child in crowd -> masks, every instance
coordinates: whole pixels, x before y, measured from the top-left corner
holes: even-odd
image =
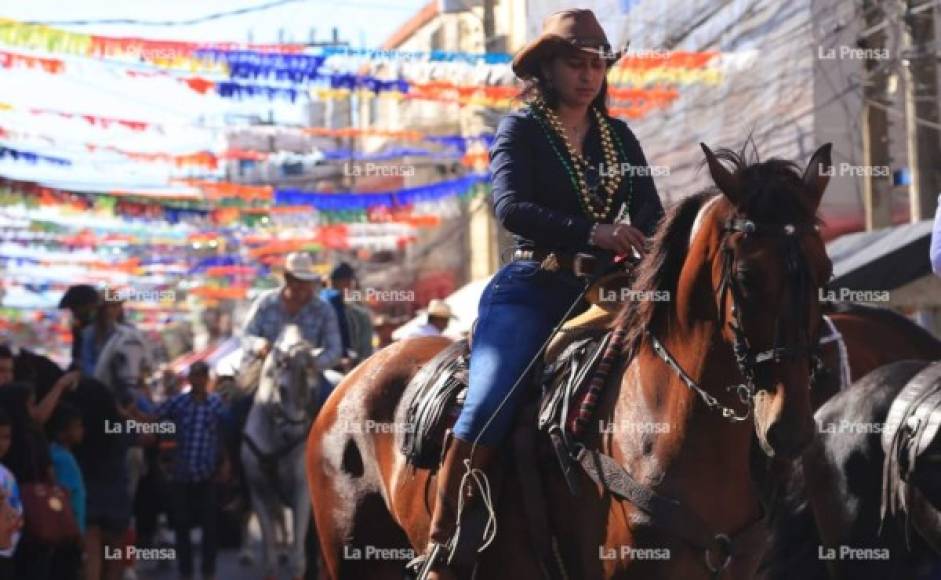
[[[4,541],[0,541],[0,580],[13,580],[15,576],[15,566],[12,558],[20,538],[19,528],[22,527],[22,520],[23,508],[16,480],[12,472],[4,465],[0,463],[0,493],[3,497],[4,509],[0,510],[0,517],[10,518],[9,512],[11,507],[17,520],[14,526],[15,531],[9,539],[9,545]],[[12,439],[12,421],[8,414],[0,407],[0,461],[5,457],[10,448]],[[6,534],[0,534],[0,540],[5,540]],[[6,530],[8,526],[0,526],[0,529]]]
[[[53,415],[49,428],[49,434],[51,442],[50,450],[54,472],[57,484],[69,492],[73,512],[80,530],[85,533],[86,494],[84,482],[80,468],[72,452],[73,447],[80,444],[84,437],[84,425],[81,413],[78,408],[64,401],[59,403]]]
[[[84,437],[84,424],[81,412],[77,407],[65,401],[60,401],[51,418],[48,428],[52,465],[56,483],[68,492],[73,512],[80,531],[84,537],[86,523],[86,490],[83,476],[72,449],[81,443]],[[75,580],[82,565],[82,544],[58,547],[55,560],[52,564],[51,577],[60,580]]]

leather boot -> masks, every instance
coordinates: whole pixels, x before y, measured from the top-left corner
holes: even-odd
[[[468,484],[463,490],[459,488],[466,472],[465,461],[471,457],[472,444],[456,437],[450,437],[450,443],[437,476],[436,498],[430,526],[427,554],[433,557],[438,554],[427,576],[428,580],[456,580],[456,574],[446,565],[450,554],[451,542],[457,527],[457,514],[459,494],[464,494],[464,510],[469,509],[480,491]],[[485,470],[491,463],[496,451],[494,448],[485,447],[478,444],[473,453],[472,468]]]

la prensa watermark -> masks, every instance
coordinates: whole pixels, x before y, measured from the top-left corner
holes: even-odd
[[[598,288],[598,301],[606,303],[643,302],[669,302],[671,299],[671,292],[664,290],[636,290],[626,287],[613,289]]]
[[[671,554],[669,548],[638,548],[630,545],[610,546],[599,545],[598,550],[598,556],[600,560],[616,560],[620,559],[635,560],[667,560],[671,559]]]
[[[361,561],[365,560],[380,561],[409,561],[415,558],[416,554],[414,550],[410,548],[386,548],[370,545],[358,547],[343,545],[343,559]]]
[[[821,302],[851,302],[862,303],[890,302],[890,292],[887,290],[855,290],[843,287],[836,290],[830,289],[818,288],[818,300]]]
[[[635,165],[625,162],[618,164],[613,164],[609,165],[602,163],[598,165],[598,172],[600,176],[605,177],[615,176],[630,177],[658,177],[669,176],[671,172],[669,166],[661,165]]]
[[[890,59],[890,52],[888,48],[884,47],[874,47],[866,48],[848,45],[842,45],[831,47],[817,46],[817,58],[820,60],[869,60],[882,61]]]
[[[820,432],[830,434],[881,434],[885,429],[885,423],[871,422],[864,422],[850,421],[845,419],[838,422],[833,422],[825,423],[820,426]]]
[[[818,546],[818,559],[827,561],[846,560],[869,561],[869,560],[880,561],[885,561],[890,559],[891,554],[889,548],[861,548],[845,545],[834,547]]]
[[[108,546],[104,546],[104,553],[103,555],[105,560],[129,560],[152,561],[167,561],[176,559],[176,551],[173,547],[153,548],[146,548],[131,545],[122,547]]]
[[[390,422],[378,421],[369,419],[362,421],[354,421],[346,420],[338,422],[338,426],[341,431],[348,434],[409,434],[414,432],[416,426],[412,423]]]
[[[176,433],[176,424],[169,421],[164,421],[146,422],[133,419],[128,419],[121,421],[115,421],[106,419],[104,422],[104,433],[111,435],[123,435],[127,434],[138,435],[160,435],[162,434],[171,435]]]
[[[624,420],[618,421],[614,421],[598,420],[598,429],[600,434],[661,434],[668,433],[672,427],[669,422],[655,422],[633,421]]]
[[[351,163],[347,162],[343,164],[343,174],[347,177],[414,177],[416,173],[416,167],[412,164],[399,164],[377,163],[370,162],[364,163]]]
[[[858,165],[845,162],[841,162],[828,166],[820,165],[818,173],[822,177],[878,177],[889,178],[892,174],[891,167],[886,165]]]
[[[343,294],[344,301],[349,302],[380,303],[410,303],[415,301],[415,290],[376,289],[378,288],[356,288],[344,289]]]
[[[143,290],[127,288],[115,289],[107,288],[104,292],[104,298],[106,302],[151,302],[156,303],[176,301],[176,292],[173,290]]]

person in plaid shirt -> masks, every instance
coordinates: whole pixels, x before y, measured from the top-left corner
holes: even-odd
[[[216,526],[218,507],[217,481],[227,469],[228,461],[222,454],[221,428],[225,407],[219,395],[208,393],[209,369],[205,362],[197,362],[190,367],[188,378],[192,388],[189,392],[179,394],[160,405],[155,413],[158,420],[171,420],[175,426],[176,448],[175,464],[172,476],[172,490],[176,549],[180,573],[183,578],[191,578],[193,571],[193,563],[190,530],[194,523],[203,529],[201,570],[204,578],[212,578],[214,574],[217,546]]]

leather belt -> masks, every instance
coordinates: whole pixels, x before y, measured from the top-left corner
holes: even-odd
[[[513,261],[524,260],[533,260],[541,263],[540,267],[545,270],[550,271],[557,271],[562,270],[573,271],[576,260],[576,255],[572,254],[538,249],[528,250],[518,249],[513,252]]]
[[[591,276],[599,267],[599,262],[596,256],[586,253],[569,253],[536,249],[530,250],[516,249],[513,254],[513,261],[522,260],[533,260],[539,262],[542,270],[553,272],[564,270],[572,273],[577,277]]]

